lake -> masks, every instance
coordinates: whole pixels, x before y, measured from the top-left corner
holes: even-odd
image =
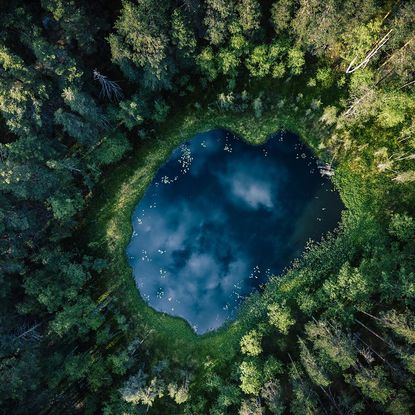
[[[314,157],[304,144],[293,134],[282,132],[273,135],[264,145],[254,146],[246,143],[225,130],[220,129],[197,135],[176,149],[168,160],[159,170],[132,214],[133,235],[127,249],[127,254],[138,289],[147,303],[156,310],[186,319],[197,333],[201,334],[219,327],[234,317],[242,300],[268,280],[271,275],[278,275],[302,252],[309,239],[318,240],[328,231],[334,229],[339,221],[343,205],[330,180],[321,176]]]

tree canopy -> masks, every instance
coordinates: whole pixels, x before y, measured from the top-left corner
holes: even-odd
[[[415,412],[415,185],[415,2],[315,0],[140,0],[106,1],[1,1],[0,30],[0,372],[0,406],[5,413],[22,414],[240,414],[409,414]],[[123,237],[131,228],[114,220],[118,210],[130,210],[128,180],[132,179],[141,192],[172,147],[203,123],[210,116],[213,124],[235,129],[254,143],[277,128],[297,130],[325,165],[347,208],[337,231],[310,245],[283,275],[271,277],[260,292],[247,297],[234,324],[200,341],[185,324],[153,312],[131,290],[131,275],[125,272]],[[181,333],[167,326],[186,327]]]

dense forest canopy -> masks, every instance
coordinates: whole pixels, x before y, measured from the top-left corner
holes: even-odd
[[[75,0],[1,1],[0,6],[0,369],[0,409],[7,414],[231,414],[411,414],[415,408],[415,2],[400,0],[122,0]],[[260,142],[266,135],[283,128],[297,132],[334,173],[333,179],[347,208],[338,231],[307,247],[306,252],[282,275],[273,277],[261,292],[247,299],[235,324],[205,338],[198,338],[185,324],[150,311],[131,289],[131,272],[125,271],[124,239],[130,230],[128,220],[133,205],[171,148],[196,132],[212,126],[228,127],[252,142]]]

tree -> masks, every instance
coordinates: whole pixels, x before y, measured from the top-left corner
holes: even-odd
[[[357,309],[366,309],[368,302],[368,298],[370,291],[370,287],[367,280],[358,269],[352,267],[346,262],[341,268],[337,276],[329,278],[323,285],[322,290],[327,297],[330,312],[344,319],[348,319]]]
[[[203,49],[202,49],[201,53],[197,56],[197,62],[202,72],[207,78],[209,80],[213,80],[217,78],[219,70],[218,69],[218,65],[215,58],[212,48],[208,47]]]
[[[303,366],[305,370],[310,378],[315,384],[323,387],[327,387],[331,384],[331,380],[329,379],[328,375],[323,368],[319,366],[318,360],[312,353],[306,345],[304,341],[299,338],[300,359]]]
[[[268,306],[268,317],[269,323],[273,326],[284,335],[288,334],[288,329],[296,323],[292,316],[289,308],[284,303],[280,304],[275,303]]]
[[[384,128],[393,128],[403,123],[406,117],[415,110],[415,105],[412,100],[405,94],[397,92],[386,92],[378,95],[377,108],[377,123]]]
[[[60,192],[56,192],[56,193],[49,197],[47,201],[53,213],[54,218],[58,220],[65,221],[74,216],[83,206],[83,200],[80,194],[76,194],[71,198],[68,194],[64,194]]]
[[[331,125],[335,124],[337,119],[337,113],[338,109],[334,106],[328,106],[324,108],[323,114],[320,119],[321,121],[330,126]]]
[[[305,63],[304,54],[300,49],[296,48],[293,48],[288,50],[287,63],[287,65],[293,75],[300,75],[302,72],[303,67]]]
[[[240,387],[244,393],[254,395],[258,395],[260,391],[262,384],[261,377],[261,373],[255,361],[251,360],[252,361],[244,361],[240,364],[239,368],[240,374]]]
[[[415,344],[415,318],[413,314],[407,309],[404,313],[400,313],[395,310],[390,310],[381,314],[380,321],[385,327],[389,328],[395,332],[399,336],[406,340],[410,345]]]
[[[319,84],[325,89],[330,88],[333,84],[335,80],[334,77],[334,72],[328,67],[318,68],[316,75],[316,79]]]
[[[55,123],[62,126],[64,132],[75,139],[81,144],[85,146],[89,146],[95,144],[98,140],[98,132],[97,128],[93,125],[84,121],[81,117],[75,114],[65,111],[61,108],[55,111],[54,117]]]
[[[319,56],[325,54],[328,50],[333,53],[337,53],[338,44],[341,34],[350,32],[353,28],[367,23],[377,11],[373,1],[356,0],[352,3],[348,2],[344,3],[334,0],[330,0],[323,3],[316,0],[300,0],[298,9],[292,22],[292,26],[296,34],[297,40],[300,45],[304,46],[311,52]]]
[[[187,381],[180,386],[177,385],[172,383],[168,385],[168,388],[169,396],[174,399],[174,400],[177,404],[181,404],[187,401],[189,397],[189,385]]]
[[[126,100],[121,101],[117,110],[114,115],[118,121],[122,123],[129,131],[136,127],[143,123],[144,119],[144,113],[143,105],[140,100],[139,96],[133,96],[132,99]]]
[[[170,110],[170,107],[166,101],[162,99],[156,99],[154,102],[154,107],[149,118],[158,123],[161,123],[166,120],[168,114]]]
[[[413,405],[412,400],[406,391],[400,391],[389,404],[387,407],[387,411],[393,415],[404,415],[410,413],[413,409]]]
[[[283,395],[280,383],[277,379],[273,381],[269,381],[265,383],[261,390],[261,396],[265,401],[268,408],[272,414],[277,415],[282,415],[284,411],[285,407],[282,396]]]
[[[391,220],[389,226],[389,232],[400,240],[403,241],[409,241],[415,238],[415,221],[413,217],[406,214],[401,214],[397,213],[392,215]]]
[[[229,407],[240,403],[241,397],[241,392],[240,388],[232,384],[226,384],[221,386],[219,390],[220,392],[219,396],[217,400],[217,405],[220,410],[223,410]]]
[[[272,4],[271,13],[271,21],[274,27],[275,31],[279,34],[290,29],[290,22],[292,18],[294,10],[294,6],[295,2],[292,0],[277,0]]]
[[[292,361],[289,373],[290,382],[292,387],[293,395],[292,399],[290,401],[290,408],[291,412],[295,415],[306,415],[315,414],[319,413],[319,406],[317,400],[318,397],[309,384],[305,378],[304,374],[296,365],[293,361]]]
[[[133,3],[124,0],[121,13],[115,24],[116,32],[111,34],[108,39],[111,49],[112,61],[119,65],[125,76],[132,81],[142,82],[145,87],[156,90],[169,88],[171,84],[171,78],[174,71],[173,63],[169,54],[169,45],[170,41],[168,31],[167,17],[170,11],[169,2],[157,3],[149,0],[145,0],[138,3]]]
[[[355,375],[346,375],[346,380],[349,382],[354,384],[359,387],[363,394],[374,401],[382,404],[386,404],[391,399],[394,394],[394,392],[388,380],[385,371],[380,366],[376,366],[372,369],[363,368]]]
[[[265,381],[269,381],[273,380],[280,375],[284,374],[284,367],[281,361],[278,360],[278,359],[271,355],[263,362],[263,367],[262,371],[263,375],[263,380]]]
[[[284,75],[285,71],[284,57],[286,56],[287,48],[285,42],[275,42],[270,45],[262,45],[256,46],[246,60],[246,65],[251,75],[255,77],[262,78],[270,74],[274,78],[280,78]]]
[[[220,49],[218,56],[218,61],[220,69],[223,74],[228,75],[235,76],[240,62],[239,58],[232,49]]]
[[[131,145],[125,135],[120,132],[115,133],[107,135],[99,145],[92,151],[91,158],[98,166],[105,165],[117,162],[123,157],[125,153],[131,149]]]
[[[415,171],[411,170],[410,170],[399,173],[393,179],[395,182],[403,184],[406,183],[411,183],[415,181]]]
[[[72,332],[74,332],[76,336],[83,336],[91,330],[95,330],[103,323],[104,319],[103,315],[99,311],[96,305],[91,298],[84,296],[75,303],[70,304],[66,304],[61,312],[57,313],[53,321],[50,323],[49,328],[50,332],[60,337],[68,335]]]
[[[99,31],[106,27],[104,19],[95,13],[95,18],[93,22],[89,19],[89,14],[95,12],[89,3],[82,3],[72,0],[68,1],[56,0],[41,0],[42,8],[51,13],[52,17],[47,16],[43,18],[43,24],[46,30],[56,32],[60,29],[62,29],[64,41],[69,47],[74,39],[77,43],[77,46],[85,53],[90,54],[96,51],[96,41]]]
[[[137,373],[129,377],[120,391],[122,397],[126,402],[130,402],[134,404],[137,404],[141,402],[142,398],[141,394],[146,384],[148,377],[149,376],[140,369]]]
[[[42,99],[47,97],[45,86],[41,82],[37,82],[33,77],[21,58],[10,51],[7,47],[0,45],[0,63],[2,69],[0,88],[0,111],[4,119],[9,130],[13,133],[19,135],[27,135],[40,129],[42,125]]]
[[[260,401],[257,399],[251,399],[249,400],[243,400],[241,406],[239,410],[239,415],[261,415],[264,413]]]
[[[229,27],[231,22],[234,18],[235,10],[235,6],[234,1],[218,0],[206,0],[206,14],[204,19],[204,23],[206,30],[206,38],[212,46],[218,46],[225,42],[229,34]]]
[[[191,29],[191,24],[180,9],[174,9],[172,16],[172,44],[177,47],[177,52],[180,58],[184,59],[188,59],[193,57],[197,45],[197,41],[195,35]]]
[[[98,107],[96,103],[92,97],[82,92],[78,89],[73,87],[68,87],[63,89],[62,96],[66,105],[70,108],[72,112],[79,114],[85,120],[92,124],[102,127],[106,127],[106,119],[104,114],[102,110]]]
[[[260,7],[258,0],[238,0],[236,6],[236,10],[238,14],[238,21],[244,33],[248,33],[249,34],[259,29],[260,25],[261,12]]]
[[[349,336],[343,334],[339,328],[333,324],[322,321],[312,323],[308,323],[304,328],[309,340],[313,342],[313,347],[315,351],[328,357],[333,362],[340,366],[343,372],[355,364],[357,358],[354,346],[353,339]]]
[[[241,349],[242,353],[246,354],[250,356],[255,356],[259,355],[262,351],[261,342],[262,335],[258,331],[254,329],[249,332],[243,336],[240,342]]]

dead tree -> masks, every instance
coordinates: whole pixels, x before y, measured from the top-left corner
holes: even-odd
[[[317,164],[317,166],[320,172],[321,176],[324,176],[331,177],[335,175],[335,173],[331,164],[318,161]]]
[[[123,93],[121,88],[117,82],[109,80],[107,76],[103,75],[96,69],[94,69],[93,74],[94,80],[98,81],[101,86],[101,90],[100,97],[107,98],[111,101],[118,101],[123,98]]]
[[[366,67],[372,58],[388,41],[393,30],[392,28],[381,40],[376,43],[374,47],[357,66],[354,66],[355,63],[357,59],[357,57],[354,58],[346,70],[346,74],[350,74],[356,71],[362,67]]]
[[[16,338],[16,340],[31,341],[40,341],[42,337],[43,336],[39,334],[37,330],[41,325],[43,323],[39,323],[32,325],[30,325],[26,323],[21,326],[17,329]]]

